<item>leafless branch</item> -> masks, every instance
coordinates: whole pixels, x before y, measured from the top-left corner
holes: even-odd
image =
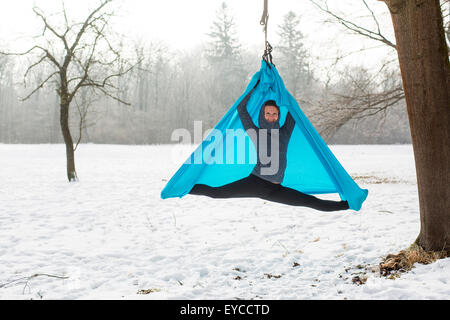
[[[28,285],[28,284],[31,279],[39,277],[47,277],[61,279],[67,279],[70,277],[66,276],[62,276],[47,274],[33,274],[33,275],[25,277],[23,277],[1,284],[0,283],[0,288],[2,288],[6,287],[10,285],[14,285],[16,284],[25,282],[25,285],[23,290],[23,292]]]
[[[79,116],[78,132],[79,134],[76,144],[74,148],[74,151],[76,151],[82,139],[83,133],[83,129],[87,129],[89,126],[87,122],[87,117],[90,112],[90,108],[92,104],[93,101],[91,97],[96,93],[94,92],[93,91],[91,96],[90,94],[90,98],[86,98],[86,92],[82,92],[81,97],[81,103],[78,103],[77,99],[75,99],[75,102]]]
[[[51,31],[55,36],[62,40],[67,51],[69,49],[68,46],[68,44],[65,36],[67,35],[68,29],[65,34],[62,35],[60,34],[48,23],[46,18],[40,10],[39,8],[35,7],[34,6],[33,10],[35,14],[39,17],[40,17],[44,24],[44,29],[42,33],[42,36],[45,36],[45,33],[47,29]]]
[[[388,109],[404,100],[404,91],[399,77],[386,69],[382,66],[378,72],[371,75],[364,69],[358,70],[351,70],[342,75],[343,86],[337,86],[333,93],[316,102],[310,102],[313,106],[312,114],[310,118],[317,126],[320,133],[326,136],[331,136],[341,127],[351,120],[359,120],[373,116],[381,113],[385,113]],[[381,77],[381,81],[375,79]]]
[[[381,32],[378,20],[373,12],[367,4],[365,0],[361,0],[369,11],[373,20],[374,20],[378,30],[374,31],[370,30],[347,19],[337,14],[331,10],[328,6],[327,1],[325,1],[324,5],[319,4],[316,0],[311,0],[309,1],[319,9],[332,17],[339,23],[349,30],[355,33],[374,40],[379,41],[395,49],[396,49],[396,45],[391,41],[386,38]]]
[[[59,69],[61,69],[61,65],[60,65],[52,54],[46,49],[40,46],[36,45],[24,52],[20,53],[16,53],[4,52],[0,51],[1,56],[2,55],[11,56],[23,56],[27,55],[36,49],[40,49],[41,50],[46,54],[46,58],[50,59],[50,61],[54,63],[55,66]]]
[[[71,52],[77,47],[79,43],[81,38],[89,24],[91,24],[96,21],[95,20],[100,18],[96,18],[91,21],[91,20],[94,16],[96,14],[101,10],[109,3],[113,0],[104,0],[98,8],[91,12],[91,13],[86,19],[79,31],[71,47],[70,48],[69,52]]]
[[[42,88],[43,88],[46,83],[52,78],[56,75],[59,75],[59,72],[54,72],[50,75],[42,82],[30,93],[25,97],[20,99],[22,101],[24,101],[28,99],[36,92]]]
[[[34,63],[28,67],[24,75],[24,81],[30,71],[35,67],[41,63],[41,62],[47,58],[47,56],[46,55],[42,56],[36,63]]]
[[[107,96],[125,105],[130,106],[131,106],[131,103],[127,102],[112,94],[104,89],[105,88],[100,87],[100,91]]]
[[[64,35],[67,35],[70,30],[69,23],[66,10],[64,0],[60,1],[62,2],[63,11],[62,11],[63,13],[65,22],[66,30]]]

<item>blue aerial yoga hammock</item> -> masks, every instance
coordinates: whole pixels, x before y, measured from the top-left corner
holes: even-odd
[[[222,186],[249,176],[256,164],[257,154],[255,147],[244,130],[237,111],[237,106],[246,95],[256,86],[247,104],[247,109],[256,125],[259,111],[264,102],[268,100],[275,100],[280,109],[280,126],[282,126],[288,110],[296,123],[289,142],[286,156],[287,160],[285,174],[281,185],[309,194],[339,193],[341,200],[347,200],[350,208],[359,211],[368,194],[368,190],[359,187],[341,165],[299,107],[297,102],[287,90],[274,65],[263,60],[260,71],[254,75],[242,96],[238,99],[210,133],[178,170],[166,185],[160,194],[162,199],[177,197],[182,197],[189,193],[195,184],[204,184],[214,187]],[[235,143],[236,136],[238,141],[245,141],[245,143]]]

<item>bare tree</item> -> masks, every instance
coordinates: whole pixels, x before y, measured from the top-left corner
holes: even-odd
[[[359,120],[380,114],[385,116],[387,111],[393,106],[397,105],[405,99],[400,77],[396,71],[380,69],[377,73],[373,74],[363,67],[347,68],[339,74],[339,82],[335,84],[333,91],[327,89],[324,96],[320,99],[316,101],[310,101],[311,107],[311,119],[317,127],[318,131],[323,135],[329,137],[333,136],[339,129],[351,120]]]
[[[316,119],[321,134],[331,136],[341,127],[351,120],[356,119],[356,120],[366,118],[378,114],[385,114],[391,107],[395,106],[404,101],[404,97],[403,88],[401,82],[400,74],[395,71],[399,68],[395,60],[387,60],[382,65],[379,70],[370,75],[370,70],[365,70],[364,74],[359,73],[352,76],[347,72],[344,77],[348,79],[346,88],[347,93],[334,92],[329,95],[327,100],[315,101],[310,102],[313,106],[312,117]],[[379,20],[371,7],[366,0],[360,0],[371,22],[371,27],[360,24],[350,19],[330,8],[327,1],[309,0],[312,4],[329,17],[329,21],[340,24],[351,33],[371,40],[379,43],[383,46],[396,50],[396,43],[383,33]],[[336,57],[334,62],[331,68],[336,68],[337,64],[345,58],[354,53]],[[356,52],[360,52],[368,49],[364,48]],[[380,88],[386,90],[380,92]]]
[[[35,45],[23,53],[1,53],[5,55],[30,56],[35,60],[28,67],[24,75],[24,81],[36,67],[45,64],[51,67],[49,72],[43,77],[41,82],[22,100],[27,100],[45,86],[51,83],[56,87],[60,106],[60,124],[66,148],[67,164],[67,175],[69,182],[78,180],[75,167],[73,138],[69,126],[69,109],[76,96],[85,88],[90,88],[96,92],[111,98],[125,105],[130,105],[117,95],[117,88],[113,81],[127,73],[133,68],[121,57],[121,52],[115,49],[111,36],[111,32],[108,28],[110,19],[116,15],[111,8],[108,12],[106,9],[113,0],[101,0],[82,22],[69,22],[68,13],[62,0],[62,12],[58,15],[64,22],[60,25],[49,21],[55,15],[47,15],[40,9],[34,6],[33,11],[43,24],[43,31],[38,37],[34,37]]]
[[[319,8],[350,31],[392,47],[397,51],[401,70],[403,94],[398,87],[387,101],[394,101],[405,96],[415,157],[419,193],[421,228],[416,244],[428,251],[437,251],[450,252],[450,131],[450,93],[449,89],[450,77],[449,50],[446,39],[449,35],[449,21],[444,24],[443,18],[448,20],[449,1],[430,0],[424,1],[392,0],[380,0],[386,3],[391,15],[395,33],[396,43],[388,39],[381,32],[376,16],[364,0],[362,0],[374,22],[375,29],[370,30],[335,13],[327,5],[326,1],[321,4],[314,0],[310,0]],[[355,97],[353,94],[349,102],[353,102]],[[382,100],[387,100],[383,93]],[[350,104],[344,102],[345,107]]]
[[[440,4],[438,0],[417,1],[397,0],[384,0],[390,11],[395,32],[399,60],[406,100],[415,157],[419,195],[421,228],[416,243],[427,251],[442,251],[450,253],[450,121],[450,65]]]
[[[319,132],[327,136],[332,136],[335,132],[349,121],[355,119],[363,119],[378,114],[385,114],[392,107],[404,102],[404,96],[403,87],[400,74],[394,70],[398,68],[397,59],[395,59],[383,64],[378,72],[373,76],[367,75],[366,80],[359,78],[357,74],[347,87],[349,93],[345,94],[338,92],[332,93],[327,99],[323,99],[319,101],[313,101],[312,117],[318,125]],[[370,39],[390,48],[397,50],[397,46],[394,41],[384,34],[381,29],[379,20],[371,7],[366,0],[360,0],[360,2],[366,10],[367,15],[370,19],[372,27],[365,26],[350,19],[330,8],[327,1],[310,0],[319,10],[323,12],[330,18],[328,21],[338,23],[351,33],[357,35]],[[440,5],[443,16],[447,21],[445,25],[448,40],[450,40],[449,0],[441,0]],[[333,68],[347,56],[337,56]],[[375,76],[380,74],[385,76],[378,81],[378,83]],[[367,86],[367,79],[373,79],[371,85]],[[379,88],[384,88],[386,91],[380,91]],[[351,76],[346,73],[345,78]],[[385,83],[391,83],[387,87]],[[394,62],[395,66],[390,68]],[[358,51],[368,50],[362,49]]]

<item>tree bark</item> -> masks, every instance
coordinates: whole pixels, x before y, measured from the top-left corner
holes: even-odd
[[[65,102],[68,98],[62,97],[61,98],[62,101],[60,107],[60,123],[63,136],[66,147],[67,171],[67,175],[69,182],[76,181],[78,180],[75,168],[75,160],[74,153],[73,140],[70,132],[69,123],[69,103]]]
[[[450,252],[450,97],[450,69],[448,52],[443,25],[442,13],[440,9],[439,0],[384,0],[390,11],[395,32],[398,54],[406,100],[415,158],[420,208],[420,222],[421,228],[416,243],[428,251],[445,251]]]

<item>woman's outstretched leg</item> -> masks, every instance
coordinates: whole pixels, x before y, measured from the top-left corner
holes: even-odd
[[[193,195],[202,195],[214,198],[243,198],[252,197],[260,198],[265,200],[295,206],[303,206],[322,211],[336,211],[349,209],[347,201],[339,201],[323,200],[310,195],[305,194],[293,189],[269,182],[251,174],[247,177],[229,184],[219,187],[213,187],[202,184],[196,184],[189,193]]]
[[[191,190],[188,194],[198,195],[202,195],[207,196],[213,198],[233,198],[260,197],[273,191],[277,186],[267,182],[265,183],[261,183],[260,179],[253,175],[249,175],[248,177],[244,178],[223,186],[217,187],[213,187],[203,184],[196,184]]]
[[[303,206],[311,208],[322,211],[337,211],[350,209],[349,208],[347,201],[341,201],[323,200],[310,195],[305,194],[294,189],[289,188],[279,185],[279,188],[274,191],[268,195],[263,199],[270,201],[281,203],[294,206]]]

